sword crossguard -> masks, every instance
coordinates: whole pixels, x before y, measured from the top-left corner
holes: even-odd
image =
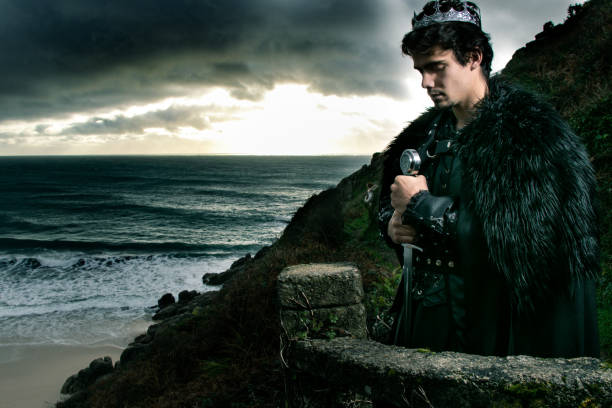
[[[415,249],[421,252],[423,252],[423,250],[422,248],[417,246],[413,244],[405,243],[402,244],[402,245],[404,249],[409,249],[407,248],[414,249]]]

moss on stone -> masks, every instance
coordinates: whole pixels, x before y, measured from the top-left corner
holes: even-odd
[[[587,398],[580,403],[579,408],[600,408],[600,404],[598,404],[594,398],[588,397],[590,398]]]
[[[605,360],[607,361],[601,361],[600,367],[604,369],[612,369],[612,361]]]
[[[545,383],[516,383],[518,384],[513,384],[506,387],[506,390],[512,394],[522,397],[529,397],[544,396],[552,391],[549,384]]]

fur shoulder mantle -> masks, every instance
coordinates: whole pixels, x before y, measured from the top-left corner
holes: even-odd
[[[519,308],[527,306],[553,286],[560,285],[566,287],[597,276],[599,271],[598,226],[594,204],[595,176],[584,147],[578,138],[555,110],[529,93],[494,78],[490,80],[489,96],[480,103],[477,115],[460,133],[457,145],[457,155],[462,160],[464,175],[473,190],[473,202],[469,204],[482,221],[483,230],[492,263],[502,273],[512,289]]]
[[[459,134],[455,148],[462,163],[464,186],[471,189],[473,200],[467,205],[481,221],[491,263],[504,277],[513,294],[513,300],[519,309],[530,308],[534,300],[544,295],[552,288],[572,288],[584,281],[596,278],[599,272],[598,222],[595,207],[595,175],[583,145],[567,124],[551,106],[532,95],[497,78],[492,78],[489,83],[489,95],[479,104],[476,116]],[[413,122],[391,142],[385,151],[383,182],[391,183],[400,168],[394,162],[404,148],[418,146],[432,122],[441,113],[439,109],[431,108]]]

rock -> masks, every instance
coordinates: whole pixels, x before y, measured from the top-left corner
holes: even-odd
[[[147,344],[151,342],[153,337],[148,334],[143,334],[138,336],[134,339],[134,341],[129,344],[130,346],[136,344]]]
[[[125,349],[123,351],[120,357],[120,363],[122,367],[127,363],[140,359],[149,352],[150,348],[150,344],[145,344],[137,343],[131,345]]]
[[[229,269],[223,272],[219,273],[206,273],[202,279],[204,284],[213,286],[220,285],[224,284],[235,276],[239,271],[243,270],[244,266],[249,262],[253,260],[250,254],[243,257],[232,263]]]
[[[154,320],[163,320],[181,313],[182,309],[178,304],[172,304],[165,307],[155,314],[152,318]]]
[[[96,359],[92,361],[88,367],[80,370],[79,373],[71,376],[66,380],[61,389],[61,394],[74,394],[83,390],[100,378],[112,372],[113,370],[113,366],[112,359],[107,356],[105,357]]]
[[[148,327],[146,335],[152,337],[150,338],[154,338],[157,331],[161,325],[161,323],[157,323],[159,324],[155,324],[151,325]]]
[[[208,291],[199,295],[189,302],[189,306],[194,308],[191,310],[198,308],[202,312],[218,301],[219,297],[219,291]]]
[[[360,272],[354,265],[347,263],[337,263],[335,264],[314,264],[298,265],[286,268],[281,273],[278,278],[279,286],[279,300],[282,308],[300,310],[306,310],[312,308],[330,307],[357,304],[363,300],[364,295]]]
[[[152,319],[156,321],[165,320],[180,314],[191,314],[196,307],[200,307],[200,312],[204,311],[202,309],[210,305],[217,297],[219,291],[210,291],[199,294],[197,291],[182,291],[179,295],[179,302],[175,304],[168,306],[157,313],[153,315]]]
[[[109,373],[113,371],[113,365],[111,357],[105,356],[107,357],[95,359],[91,362],[89,366],[89,374],[92,378],[96,379]]]
[[[35,269],[41,267],[42,263],[41,265],[40,261],[34,258],[29,258],[25,260],[24,264],[28,267],[32,269]]]
[[[79,381],[79,379],[78,374],[73,374],[65,381],[61,389],[61,394],[73,394],[77,392],[79,390],[83,388],[82,384]]]
[[[170,293],[165,293],[158,301],[158,306],[160,310],[171,305],[176,303],[174,296]]]
[[[184,290],[179,293],[178,298],[178,302],[181,303],[186,303],[188,302],[197,296],[198,296],[199,293],[195,290],[187,291],[189,290]]]
[[[84,390],[71,394],[69,398],[58,402],[55,406],[57,408],[87,408],[91,405],[87,400],[89,393]]]
[[[231,269],[232,268],[220,273],[206,273],[202,279],[204,284],[214,286],[221,285],[225,283],[231,279],[237,272],[241,270],[241,268],[237,268]]]
[[[269,252],[270,248],[270,246],[264,246],[255,254],[254,259],[256,260],[262,258],[265,254]]]
[[[218,300],[219,291],[208,291],[199,295],[193,299],[190,303],[195,306],[206,307],[211,305]]]
[[[231,264],[230,269],[236,268],[242,266],[246,263],[252,259],[250,253],[247,253],[245,257],[240,258],[236,261]]]

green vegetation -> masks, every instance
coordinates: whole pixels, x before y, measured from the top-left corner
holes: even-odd
[[[300,314],[300,321],[304,328],[304,330],[297,333],[297,337],[301,339],[308,339],[319,338],[332,339],[337,336],[337,329],[335,326],[338,321],[338,316],[332,313],[322,319],[318,319],[312,315],[310,311],[302,311]]]

